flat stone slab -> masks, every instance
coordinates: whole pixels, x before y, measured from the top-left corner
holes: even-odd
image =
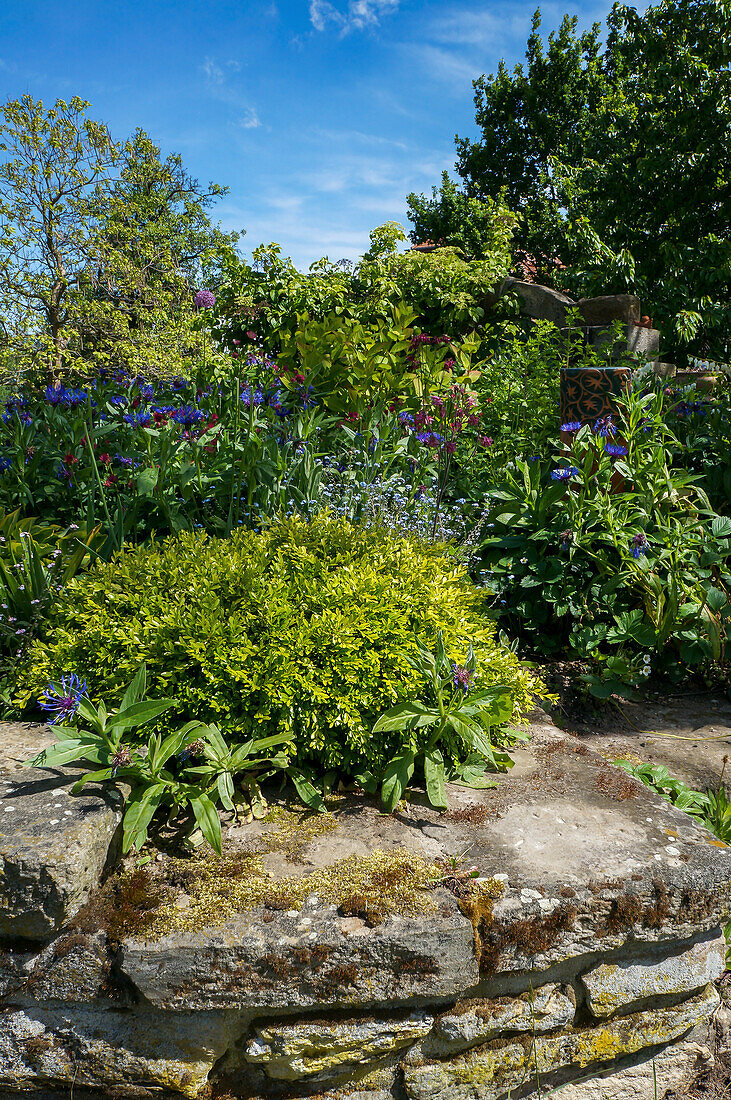
[[[98,883],[116,845],[120,829],[122,798],[115,790],[90,787],[77,797],[70,794],[70,788],[81,772],[72,768],[29,769],[22,764],[57,739],[50,727],[4,723],[0,725],[0,942],[19,939],[35,941],[47,939],[76,914]]]
[[[415,802],[394,815],[384,815],[362,798],[344,799],[328,830],[303,844],[295,859],[274,848],[264,858],[271,880],[303,875],[373,851],[412,852],[430,861],[466,855],[495,896],[482,913],[470,913],[443,885],[431,892],[423,915],[387,917],[375,927],[315,898],[289,912],[256,908],[243,912],[227,910],[226,883],[220,897],[204,891],[204,905],[182,893],[168,907],[171,929],[121,937],[120,970],[155,1005],[175,1010],[278,1006],[283,1011],[314,1005],[420,1004],[435,997],[456,995],[491,980],[559,964],[565,959],[611,952],[630,943],[634,955],[651,952],[653,944],[681,942],[718,928],[729,918],[731,851],[682,812],[575,741],[562,736],[547,719],[533,722],[531,745],[517,752],[514,770],[498,778],[495,790],[475,791],[452,786],[447,814]],[[252,845],[250,825],[228,835],[232,851],[247,836]],[[168,882],[165,861],[154,866],[155,884]],[[258,842],[278,826],[258,823]]]

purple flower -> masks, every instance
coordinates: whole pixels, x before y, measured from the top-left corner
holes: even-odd
[[[452,662],[452,681],[455,688],[462,691],[466,694],[470,691],[473,685],[475,674],[474,670],[463,666],[459,666]]]
[[[567,432],[574,432],[579,430],[582,426],[581,421],[571,421],[560,425],[560,430]]]
[[[627,455],[628,451],[627,447],[618,444],[606,443],[605,446],[605,452],[610,455],[617,457],[622,457]]]
[[[205,289],[200,289],[196,295],[194,301],[196,308],[203,309],[212,308],[215,304],[215,296],[212,291]]]
[[[76,675],[72,674],[67,679],[66,674],[62,676],[60,686],[50,683],[40,697],[39,702],[40,707],[53,715],[49,720],[49,724],[54,724],[65,721],[75,714],[82,700],[86,695],[86,680],[82,684]]]
[[[633,558],[638,559],[647,554],[647,540],[644,533],[639,533],[632,538],[630,545],[631,554]]]
[[[603,438],[606,438],[615,434],[616,428],[612,421],[611,415],[598,419],[595,424],[593,429],[594,433]]]
[[[574,466],[562,467],[551,472],[551,479],[555,481],[567,481],[579,474],[578,468]]]

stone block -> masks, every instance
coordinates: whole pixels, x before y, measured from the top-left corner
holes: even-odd
[[[690,1085],[713,1070],[714,1062],[713,1053],[707,1043],[695,1038],[689,1037],[654,1053],[649,1057],[645,1054],[633,1064],[589,1078],[585,1077],[578,1083],[570,1083],[562,1086],[555,1096],[561,1100],[659,1100],[671,1094],[680,1097],[688,1095]]]
[[[487,1049],[478,1048],[452,1061],[405,1067],[405,1084],[408,1100],[496,1100],[512,1091],[525,1090],[539,1076],[543,1083],[550,1085],[552,1075],[561,1073],[562,1081],[582,1077],[590,1065],[598,1073],[602,1064],[613,1063],[647,1048],[665,1046],[701,1024],[707,1023],[720,1001],[714,986],[710,986],[700,995],[673,1008],[664,1008],[604,1022],[594,1027],[572,1030],[555,1036],[533,1035],[529,1044],[508,1041],[504,1046]]]
[[[195,1098],[206,1083],[212,1067],[242,1032],[243,1024],[238,1013],[158,1013],[144,1009],[124,1012],[79,1006],[64,1009],[30,1008],[0,1012],[0,1087],[12,1091],[25,1091],[37,1084],[62,1086],[74,1089],[115,1087],[122,1096],[123,1089],[150,1086],[157,1091],[176,1093]]]
[[[501,295],[512,292],[518,295],[521,301],[521,314],[536,320],[548,320],[560,328],[566,326],[567,314],[568,310],[575,308],[576,304],[571,298],[551,288],[538,284],[526,282],[512,278],[506,278],[501,285],[500,291]]]
[[[636,296],[629,294],[619,294],[615,295],[606,295],[592,298],[580,299],[577,304],[579,313],[585,324],[590,327],[609,325],[615,320],[619,320],[628,325],[636,325],[640,319],[640,301]]]
[[[410,1045],[426,1035],[432,1027],[433,1017],[423,1012],[417,1012],[401,1019],[368,1018],[333,1021],[311,1020],[290,1024],[273,1024],[255,1027],[255,1036],[245,1048],[245,1061],[261,1067],[270,1078],[283,1081],[297,1081],[305,1079],[311,1082],[323,1083],[352,1074],[371,1063]]]
[[[464,1012],[451,1012],[439,1016],[432,1033],[420,1046],[420,1053],[426,1057],[444,1057],[461,1052],[472,1046],[489,1041],[506,1032],[545,1032],[568,1026],[574,1019],[575,1003],[569,993],[553,983],[515,998],[504,997],[497,1000],[484,1000],[473,1004]]]
[[[664,362],[657,360],[653,363],[653,371],[657,377],[668,378],[674,377],[677,369],[676,364]]]
[[[106,937],[102,932],[91,935],[63,933],[39,954],[29,959],[24,966],[22,984],[16,987],[13,996],[13,1003],[25,1005],[52,1001],[88,1003],[108,994],[110,963],[106,949]]]
[[[475,985],[479,977],[472,927],[451,898],[453,912],[419,918],[390,918],[374,929],[364,929],[360,935],[347,935],[334,909],[313,912],[306,925],[299,925],[299,919],[280,912],[264,923],[259,912],[236,915],[226,927],[164,936],[157,940],[125,939],[121,946],[120,969],[151,1004],[171,1009],[245,1008],[252,1011],[274,1007],[286,1012],[311,1006],[348,1008],[359,1005],[404,1004],[420,999],[450,998]]]
[[[688,994],[703,987],[719,978],[725,971],[725,938],[720,937],[698,942],[682,953],[644,963],[619,962],[599,965],[581,977],[586,990],[588,1007],[596,1017],[605,1017],[625,1009],[637,1002],[656,997]]]
[[[611,327],[604,326],[587,328],[587,337],[589,345],[610,355],[613,360],[627,354],[633,358],[654,361],[659,357],[660,335],[659,330],[628,324],[622,326],[616,339]]]
[[[72,769],[28,769],[22,763],[53,743],[55,736],[49,728],[3,724],[0,754],[0,940],[47,940],[77,913],[99,881],[121,838],[122,798],[115,790],[89,787],[79,796],[71,796],[69,789],[79,774]]]

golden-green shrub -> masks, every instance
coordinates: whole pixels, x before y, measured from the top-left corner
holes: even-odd
[[[416,636],[430,646],[441,628],[449,657],[462,661],[471,643],[476,654],[479,685],[509,684],[517,714],[527,709],[537,682],[512,653],[497,643],[492,622],[483,615],[481,593],[446,549],[322,515],[308,522],[294,517],[260,532],[240,531],[225,540],[185,532],[154,546],[129,550],[68,583],[50,611],[43,640],[32,644],[15,695],[25,705],[62,673],[74,672],[87,681],[90,697],[114,705],[142,662],[147,664],[150,697],[174,697],[176,706],[164,716],[168,725],[194,718],[215,722],[234,740],[284,731],[292,735],[292,755],[299,763],[351,773],[367,767],[377,770],[394,755],[406,733],[371,735],[374,721],[395,702],[413,698],[420,686],[408,659],[415,655]]]

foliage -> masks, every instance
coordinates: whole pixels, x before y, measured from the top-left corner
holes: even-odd
[[[729,178],[731,14],[727,5],[710,0],[663,0],[641,13],[619,2],[610,10],[604,43],[599,25],[577,35],[575,18],[566,17],[544,46],[537,12],[527,46],[526,65],[509,72],[502,62],[495,74],[474,81],[478,140],[457,139],[458,168],[469,196],[483,201],[504,194],[508,205],[523,214],[517,240],[519,251],[537,259],[539,279],[554,277],[582,293],[634,290],[648,305],[648,310],[679,341],[724,348],[731,331],[728,290],[731,274],[729,243]],[[556,275],[560,259],[570,270]]]
[[[87,117],[88,103],[76,97],[48,108],[28,95],[1,107],[0,148],[7,155],[0,168],[0,328],[5,369],[11,376],[44,366],[58,379],[65,370],[115,365],[173,375],[189,364],[191,352],[205,347],[193,310],[194,283],[225,255],[232,255],[236,234],[226,236],[211,226],[206,209],[225,190],[213,183],[206,191],[184,172],[179,155],[160,160],[160,151],[142,130],[123,146],[115,142],[105,126]]]
[[[483,202],[462,192],[446,171],[442,173],[441,188],[432,187],[432,198],[412,193],[407,196],[409,217],[414,226],[409,238],[416,244],[430,243],[459,249],[465,259],[476,260],[494,250],[496,233],[500,225],[500,218],[505,219],[504,225],[516,225],[518,220],[501,205],[497,215],[492,197]]]
[[[731,520],[714,514],[694,475],[668,466],[668,448],[674,436],[663,420],[660,395],[629,395],[620,405],[620,419],[571,432],[572,443],[558,456],[561,464],[550,473],[542,463],[518,462],[515,472],[508,471],[504,486],[489,493],[488,534],[483,543],[483,564],[496,584],[497,615],[536,650],[552,653],[566,648],[576,656],[594,660],[600,666],[600,678],[590,677],[591,690],[602,697],[641,682],[655,666],[674,674],[678,664],[692,667],[724,662],[729,620]]]
[[[257,532],[240,530],[222,541],[186,533],[146,548],[132,549],[68,583],[49,612],[44,640],[31,645],[17,679],[19,702],[26,704],[65,669],[83,669],[92,696],[115,701],[137,666],[146,662],[154,691],[175,699],[166,722],[191,719],[217,723],[225,736],[240,741],[286,733],[293,764],[315,767],[321,777],[329,768],[345,774],[370,770],[376,775],[397,753],[404,738],[397,732],[376,741],[370,734],[374,721],[393,704],[412,697],[416,680],[409,659],[417,654],[415,636],[429,644],[441,628],[450,658],[461,662],[472,644],[481,683],[487,688],[498,682],[510,690],[516,715],[524,711],[538,685],[512,654],[496,643],[493,626],[481,614],[482,595],[440,545],[424,546],[412,539],[321,515],[307,523],[295,517]]]
[[[618,760],[614,763],[630,775],[641,780],[649,788],[654,790],[677,808],[693,817],[726,844],[731,843],[731,804],[724,786],[720,783],[716,791],[709,790],[704,793],[693,790],[680,780],[671,776],[665,766],[645,763],[635,764],[626,760]]]
[[[155,812],[166,807],[171,822],[182,812],[190,810],[201,833],[220,856],[221,852],[221,829],[216,802],[228,810],[234,810],[234,776],[244,771],[261,780],[286,763],[286,757],[267,758],[259,755],[286,739],[280,735],[255,742],[249,741],[232,751],[226,744],[216,726],[190,721],[165,737],[152,733],[143,749],[127,742],[138,737],[132,732],[154,721],[172,706],[172,700],[145,700],[146,670],[143,664],[126,690],[118,710],[109,715],[103,703],[97,708],[78,689],[74,710],[69,716],[75,727],[58,728],[64,735],[52,746],[43,750],[28,764],[35,767],[51,767],[83,760],[101,767],[84,773],[71,789],[76,794],[89,782],[115,782],[130,785],[123,822],[123,853],[143,847]],[[61,701],[68,698],[68,688],[50,684],[48,692]]]
[[[445,783],[447,779],[473,787],[483,788],[494,784],[485,777],[486,769],[496,770],[512,766],[511,757],[494,744],[493,727],[503,725],[513,714],[513,693],[509,685],[494,684],[475,691],[476,663],[472,647],[468,649],[464,665],[457,665],[447,658],[441,631],[438,631],[434,654],[420,643],[410,662],[420,680],[426,680],[427,690],[434,699],[430,706],[417,699],[399,703],[380,718],[373,727],[373,733],[398,731],[411,734],[411,739],[386,766],[381,782],[381,794],[385,808],[392,812],[408,787],[416,765],[422,765],[428,800],[438,809],[447,809]]]
[[[254,341],[262,341],[267,351],[278,355],[284,343],[295,341],[297,332],[308,322],[333,325],[333,317],[342,318],[344,324],[360,323],[364,328],[390,321],[393,316],[408,315],[420,331],[435,335],[447,333],[459,338],[499,317],[508,306],[504,303],[495,309],[493,291],[508,272],[514,217],[499,201],[491,207],[488,225],[483,228],[484,247],[478,258],[466,260],[458,249],[444,248],[428,255],[415,251],[397,252],[397,242],[405,237],[401,227],[392,222],[371,231],[371,246],[357,265],[321,259],[305,274],[298,271],[276,243],[254,250],[252,266],[232,257],[225,266],[225,276],[217,293],[214,335],[229,351],[236,352]]]
[[[84,116],[88,104],[75,96],[68,104],[60,99],[50,110],[26,94],[21,100],[7,102],[2,109],[3,124],[0,128],[0,148],[9,157],[0,167],[0,319],[10,361],[17,368],[27,367],[38,357],[46,357],[49,369],[60,374],[69,342],[70,294],[78,285],[92,261],[95,224],[93,205],[101,200],[119,153],[106,127]]]
[[[89,562],[100,540],[96,529],[89,532],[74,525],[65,531],[31,520],[21,519],[17,510],[12,513],[0,513],[0,651],[12,655],[24,647],[36,631],[54,594]]]

